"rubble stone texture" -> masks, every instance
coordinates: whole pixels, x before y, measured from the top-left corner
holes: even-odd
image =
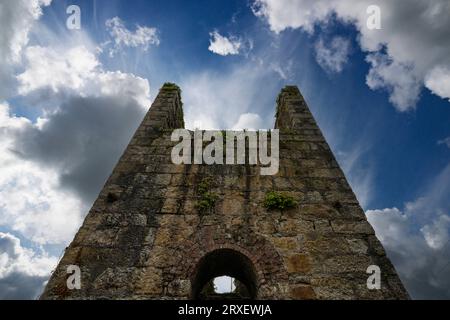
[[[171,162],[171,148],[178,143],[170,140],[173,129],[184,127],[181,92],[176,85],[166,84],[161,89],[157,97],[108,180],[82,225],[50,279],[40,299],[197,299],[202,288],[214,277],[228,275],[238,279],[246,286],[253,298],[262,299],[409,299],[408,295],[366,217],[297,87],[291,86],[285,87],[278,96],[275,128],[280,129],[280,168],[278,174],[271,176],[260,175],[259,165],[176,165]],[[264,206],[265,194],[272,191],[294,197],[297,206],[283,211],[267,210]],[[66,283],[68,265],[78,265],[81,269],[81,290],[68,290]],[[369,275],[365,272],[370,264],[381,267],[381,290],[369,290],[366,285]],[[197,205],[202,196],[198,191],[200,183],[218,198],[213,205],[205,210],[200,210]]]

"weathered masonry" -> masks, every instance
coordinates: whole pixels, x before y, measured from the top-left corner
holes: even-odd
[[[280,130],[280,165],[277,175],[260,175],[259,164],[225,165],[176,165],[171,162],[171,148],[178,142],[171,142],[172,129],[184,127],[181,94],[177,85],[166,84],[161,89],[155,101],[128,146],[52,276],[40,299],[179,299],[204,298],[203,289],[216,276],[227,275],[236,278],[246,297],[260,299],[408,299],[408,295],[354,195],[297,87],[289,86],[282,90],[277,100],[276,128]],[[78,265],[81,270],[81,290],[69,290],[66,284],[68,265]],[[367,269],[372,264],[381,268],[381,290],[367,289]],[[268,205],[268,194],[273,202]]]

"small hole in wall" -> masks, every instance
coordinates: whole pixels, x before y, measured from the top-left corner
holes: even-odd
[[[339,212],[340,212],[342,208],[342,204],[338,201],[337,201],[333,203],[333,207]]]
[[[112,203],[117,201],[119,198],[117,194],[110,192],[109,192],[106,199],[108,203]]]

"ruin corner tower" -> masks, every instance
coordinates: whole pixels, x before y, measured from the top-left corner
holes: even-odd
[[[81,227],[49,280],[41,299],[186,299],[201,298],[203,288],[215,277],[225,275],[238,279],[250,298],[263,299],[407,299],[408,295],[375,234],[297,87],[291,86],[285,87],[278,96],[275,128],[280,130],[279,170],[276,175],[261,175],[258,164],[223,165],[189,164],[174,165],[171,160],[171,148],[179,142],[171,142],[172,130],[184,127],[180,88],[173,84],[165,83],[99,195]],[[367,288],[367,268],[373,264],[381,269],[381,289],[372,291]],[[81,289],[70,290],[66,285],[68,265],[80,266],[81,274]],[[295,205],[285,208],[267,208],[267,194],[288,199]]]

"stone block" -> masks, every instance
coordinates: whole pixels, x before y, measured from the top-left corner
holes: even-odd
[[[311,261],[310,257],[304,254],[296,254],[286,258],[286,262],[287,270],[290,273],[307,273],[312,270],[311,269]]]
[[[300,300],[309,300],[316,299],[316,295],[312,287],[308,285],[300,285],[296,286],[292,286],[290,294],[293,299]]]

